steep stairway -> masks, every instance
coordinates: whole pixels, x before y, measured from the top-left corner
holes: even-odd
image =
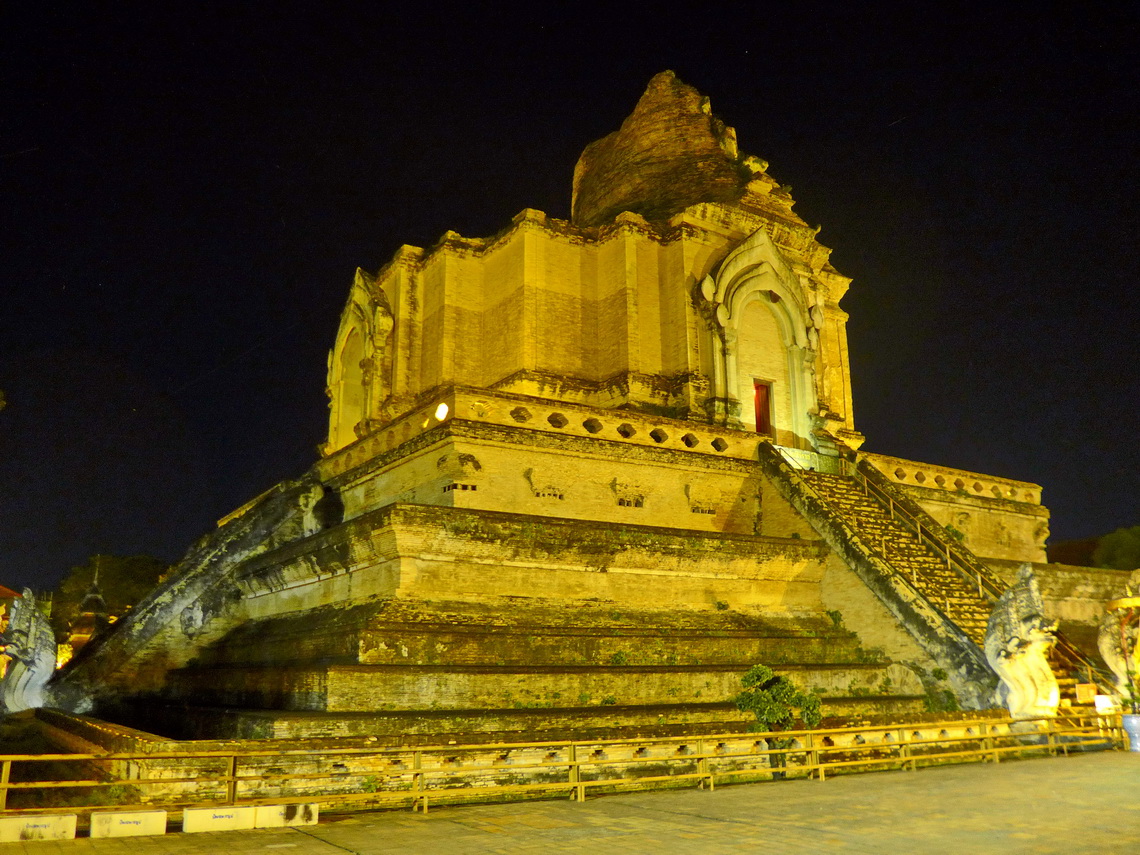
[[[939,524],[865,460],[857,465],[844,460],[822,472],[796,464],[773,446],[761,450],[761,463],[783,493],[841,553],[936,659],[956,660],[965,687],[976,690],[980,700],[992,675],[982,653],[989,616],[996,600],[1006,589],[968,549],[953,541]],[[1108,677],[1060,632],[1048,658],[1064,700],[1076,705],[1076,683],[1091,680],[1109,686]]]
[[[991,601],[1001,592],[987,568],[946,534],[945,529],[866,461],[821,456],[805,460],[803,454],[788,454],[774,445],[763,443],[758,448],[758,464],[776,489],[812,526],[833,551],[850,568],[948,677],[961,705],[970,710],[990,707],[998,681],[982,650]]]
[[[838,513],[845,517],[884,561],[912,583],[915,588],[980,647],[984,644],[987,623],[991,607],[976,585],[971,585],[956,571],[948,567],[947,560],[908,528],[893,518],[880,502],[866,494],[860,482],[849,476],[806,471],[801,474],[811,487]]]
[[[894,519],[880,501],[870,496],[862,482],[851,476],[805,471],[802,476],[820,496],[839,512],[846,516],[867,542],[873,545],[885,561],[910,580],[916,589],[936,606],[978,646],[983,647],[992,603],[981,591],[982,580],[972,585],[958,572],[949,567],[945,555],[937,552],[910,529]],[[1076,706],[1076,684],[1081,681],[1074,674],[1084,673],[1083,681],[1089,679],[1091,664],[1062,636],[1050,651],[1049,662],[1056,676],[1062,699]]]

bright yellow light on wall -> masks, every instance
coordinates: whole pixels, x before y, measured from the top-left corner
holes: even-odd
[[[65,664],[73,658],[74,652],[71,643],[59,644],[57,648],[56,669],[62,668]]]
[[[447,403],[440,403],[437,407],[434,414],[437,421],[442,421],[447,418],[449,411],[449,407]]]

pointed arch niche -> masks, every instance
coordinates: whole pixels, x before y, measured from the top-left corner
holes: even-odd
[[[394,325],[392,313],[383,291],[359,269],[343,315],[335,344],[329,355],[327,390],[330,400],[329,435],[323,453],[330,454],[350,444],[376,426],[379,411],[383,409],[391,390],[389,381],[392,365],[390,338]]]
[[[811,448],[811,414],[816,408],[813,368],[815,359],[810,316],[801,285],[765,232],[758,230],[727,256],[714,277],[710,277],[701,285],[704,296],[715,304],[716,320],[721,328],[714,347],[714,384],[716,397],[724,401],[725,421],[744,429],[758,430],[782,445]],[[768,416],[769,424],[763,424],[764,415]]]
[[[329,451],[337,450],[357,440],[356,427],[365,416],[365,395],[363,362],[364,358],[364,337],[359,326],[353,325],[347,329],[337,348],[332,355],[329,390],[331,399],[330,408]]]

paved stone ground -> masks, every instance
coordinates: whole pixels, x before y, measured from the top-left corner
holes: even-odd
[[[851,852],[879,855],[956,853],[1140,853],[1140,753],[1110,752],[1065,758],[1052,758],[845,776],[821,782],[801,780],[722,787],[713,792],[695,789],[591,798],[583,805],[566,800],[486,806],[438,807],[425,816],[406,811],[324,817],[318,827],[190,834],[173,833],[159,837],[0,844],[0,854],[101,853],[108,855],[175,853],[202,855],[326,855],[396,853],[691,853],[777,852],[782,853]]]

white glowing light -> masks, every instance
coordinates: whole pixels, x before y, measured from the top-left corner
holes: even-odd
[[[439,421],[446,419],[449,413],[449,407],[447,403],[440,403],[435,410],[435,418]]]

